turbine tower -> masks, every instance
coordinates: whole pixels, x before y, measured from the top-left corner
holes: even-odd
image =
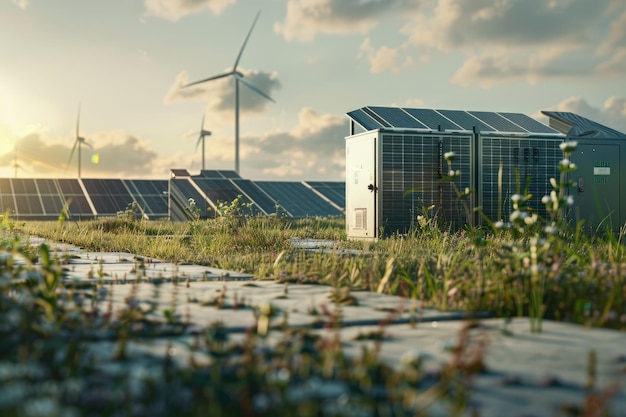
[[[78,148],[78,178],[81,179],[81,161],[82,157],[81,148],[83,144],[91,148],[94,148],[87,142],[86,142],[85,138],[79,136],[80,109],[80,105],[79,103],[78,111],[76,129],[76,134],[74,144],[70,154],[69,160],[67,166],[69,167],[73,157],[76,148]]]
[[[235,77],[235,172],[239,173],[240,164],[239,163],[239,82],[241,82],[253,91],[273,102],[275,102],[272,98],[245,79],[243,74],[237,70],[240,59],[254,27],[260,15],[260,10],[256,16],[248,33],[241,48],[231,71],[190,83],[183,86],[183,88],[214,80],[230,76]]]
[[[205,170],[205,137],[211,135],[210,131],[204,129],[205,114],[203,116],[200,130],[199,132],[199,136],[196,145],[195,150],[197,150],[199,145],[200,145],[200,141],[202,144],[202,170]]]

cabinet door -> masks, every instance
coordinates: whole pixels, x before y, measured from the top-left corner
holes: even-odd
[[[377,220],[376,206],[378,190],[376,170],[376,135],[351,138],[346,142],[346,225],[348,237],[356,238],[376,238]]]
[[[571,173],[570,177],[578,184],[569,191],[574,198],[573,212],[571,216],[575,221],[584,220],[586,229],[604,229],[608,227],[615,229],[620,228],[620,150],[617,144],[579,144],[571,159],[577,166],[577,170]]]

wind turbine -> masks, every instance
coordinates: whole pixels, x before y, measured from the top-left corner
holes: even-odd
[[[238,65],[244,49],[248,41],[254,27],[260,15],[260,10],[256,16],[248,33],[241,48],[231,71],[214,76],[191,83],[185,85],[183,88],[214,80],[230,76],[235,77],[235,172],[239,173],[239,90],[239,81],[255,92],[273,102],[275,102],[272,98],[245,79],[243,74],[237,70]]]
[[[79,103],[78,111],[76,129],[76,135],[74,143],[69,159],[67,166],[69,167],[73,157],[76,148],[78,148],[78,178],[81,179],[81,160],[82,158],[81,147],[83,144],[91,148],[94,148],[87,142],[86,142],[85,138],[79,136],[80,109],[80,105]]]
[[[199,131],[199,136],[196,145],[195,150],[197,150],[199,145],[200,145],[200,141],[202,144],[202,170],[205,170],[205,137],[211,135],[210,131],[204,129],[205,115],[203,115],[200,132]]]

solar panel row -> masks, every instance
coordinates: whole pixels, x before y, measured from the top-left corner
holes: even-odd
[[[422,109],[370,106],[348,112],[348,116],[367,130],[373,130],[385,127],[415,129],[424,129],[433,131],[444,130],[454,130],[472,131],[475,129],[480,132],[497,132],[535,134],[557,134],[560,133],[522,113],[450,110]]]
[[[142,215],[150,220],[170,217],[174,220],[190,219],[190,199],[194,200],[195,208],[204,216],[214,216],[216,210],[221,202],[228,204],[240,196],[240,201],[249,208],[249,215],[285,215],[296,218],[322,216],[341,215],[345,205],[345,183],[316,181],[310,182],[292,182],[254,181],[243,179],[233,171],[203,171],[197,176],[175,176],[169,180],[115,179],[44,179],[10,178],[0,179],[0,210],[12,213],[19,218],[35,220],[56,220],[63,209],[67,209],[70,219],[87,219],[104,216],[115,216],[129,208],[132,203],[136,203]]]

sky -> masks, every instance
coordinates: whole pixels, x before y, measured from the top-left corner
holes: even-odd
[[[202,118],[212,135],[206,138],[206,169],[234,170],[234,83],[232,76],[185,88],[185,84],[231,71],[256,15],[261,12],[236,68],[248,81],[272,98],[273,103],[240,83],[240,176],[255,180],[345,180],[345,137],[349,134],[347,112],[368,105],[424,108],[520,112],[541,119],[540,110],[571,111],[626,133],[626,0],[105,0],[0,0],[0,177],[20,177],[76,177],[77,154],[70,160],[80,106],[80,134],[92,148],[83,147],[82,174],[83,178],[168,178],[170,168],[186,169],[195,176],[201,168],[201,147],[196,148]]]

